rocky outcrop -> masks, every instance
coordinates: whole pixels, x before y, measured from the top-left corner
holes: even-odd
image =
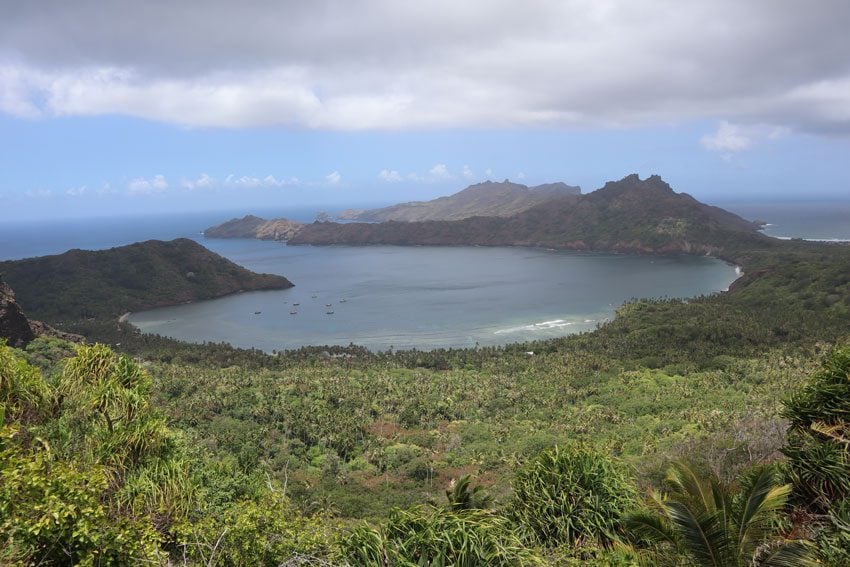
[[[60,331],[42,322],[28,319],[17,302],[12,288],[0,279],[0,339],[4,339],[8,345],[17,348],[22,348],[39,336],[51,336],[74,342],[82,342],[85,338],[79,335]]]
[[[30,326],[30,323],[17,303],[15,297],[14,293],[9,285],[0,280],[0,338],[5,339],[8,345],[18,348],[23,347],[35,338],[35,334]]]

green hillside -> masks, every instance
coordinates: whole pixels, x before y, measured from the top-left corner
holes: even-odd
[[[478,217],[455,221],[356,223],[315,223],[307,225],[289,241],[293,244],[343,244],[356,245],[387,244],[410,245],[504,245],[537,246],[565,249],[645,253],[673,253],[678,252],[706,254],[743,246],[769,246],[771,241],[758,233],[758,226],[724,210],[700,203],[688,195],[676,193],[657,175],[641,181],[636,174],[615,182],[610,182],[597,191],[578,197],[558,198],[508,218]]]
[[[167,242],[154,240],[99,251],[71,250],[62,254],[12,261],[0,262],[0,273],[15,291],[19,303],[30,317],[54,323],[68,323],[89,318],[114,318],[126,312],[213,298],[244,291],[288,288],[294,285],[282,276],[253,273],[218,255],[189,239],[179,239]]]

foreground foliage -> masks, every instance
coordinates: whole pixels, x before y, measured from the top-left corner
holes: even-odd
[[[606,548],[619,539],[618,528],[622,518],[635,504],[635,492],[632,482],[622,466],[602,451],[575,443],[546,450],[518,472],[513,484],[514,494],[510,507],[511,513],[529,541],[548,547],[568,546],[595,544]]]
[[[472,567],[481,565],[504,566],[538,565],[542,563],[537,555],[523,544],[507,518],[490,511],[473,509],[465,510],[454,510],[430,506],[419,506],[404,510],[394,510],[385,524],[377,528],[362,526],[353,530],[343,543],[343,554],[353,565],[370,565],[390,567],[401,566],[445,566]]]
[[[626,522],[637,541],[657,545],[660,549],[654,560],[676,564],[681,556],[687,557],[689,564],[712,567],[743,567],[748,565],[779,566],[802,566],[815,564],[813,550],[803,542],[784,540],[778,532],[777,524],[786,506],[792,485],[781,484],[776,469],[766,466],[758,467],[742,478],[739,491],[711,476],[705,476],[686,463],[678,462],[669,470],[666,480],[668,490],[664,493],[653,492],[649,498],[649,511],[630,515]]]

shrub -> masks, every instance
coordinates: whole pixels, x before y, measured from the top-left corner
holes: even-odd
[[[795,494],[817,513],[827,511],[833,502],[850,498],[850,412],[850,348],[845,347],[836,350],[825,362],[822,369],[799,391],[793,394],[786,400],[783,416],[790,420],[787,445],[782,451],[788,458],[789,471],[794,487]]]
[[[356,528],[341,540],[342,553],[351,564],[389,567],[404,566],[435,566],[451,565],[456,567],[537,565],[541,562],[534,553],[523,545],[507,518],[493,513],[480,510],[451,511],[443,508],[424,506],[419,506],[404,510],[395,509],[386,524],[377,529],[364,525]]]
[[[513,517],[529,540],[547,547],[582,544],[593,542],[606,546],[618,539],[617,528],[620,518],[634,506],[636,491],[624,467],[607,454],[591,447],[579,444],[571,444],[546,450],[518,472],[513,485],[514,493],[511,509]]]

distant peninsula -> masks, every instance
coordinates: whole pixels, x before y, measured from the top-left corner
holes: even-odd
[[[4,280],[15,290],[17,301],[28,314],[41,320],[71,323],[86,319],[116,318],[123,313],[220,297],[239,292],[290,288],[294,285],[284,276],[254,273],[188,239],[182,238],[170,241],[154,240],[98,251],[71,250],[63,254],[0,262],[0,270]]]
[[[268,220],[252,215],[248,215],[242,218],[235,218],[214,227],[209,228],[204,231],[204,235],[209,238],[254,238],[262,240],[268,240],[285,241],[292,237],[304,227],[303,223],[286,219],[276,219]]]
[[[316,222],[295,227],[285,236],[289,244],[331,245],[449,245],[530,246],[587,251],[659,254],[681,253],[714,255],[744,246],[771,247],[774,241],[760,233],[761,225],[722,209],[702,203],[685,193],[677,193],[661,177],[654,175],[644,179],[632,174],[588,194],[577,194],[574,188],[561,184],[531,188],[508,183],[474,185],[444,200],[471,203],[471,197],[492,190],[501,194],[517,191],[548,193],[549,197],[543,202],[510,216],[488,215],[483,206],[472,216],[456,220],[435,220],[364,222]],[[258,228],[280,221],[265,221],[256,217],[244,217],[207,230],[206,236],[260,238]],[[377,210],[412,211],[419,206],[415,202]],[[422,205],[427,208],[441,201],[437,199]],[[474,209],[466,207],[464,215]]]

